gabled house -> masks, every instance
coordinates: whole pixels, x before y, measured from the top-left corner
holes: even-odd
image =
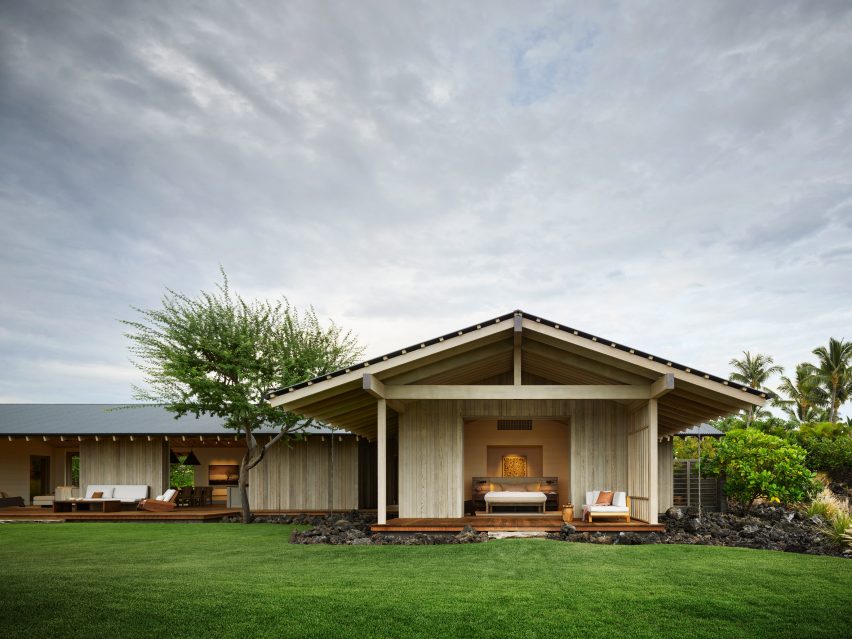
[[[388,504],[398,504],[399,519],[457,518],[485,495],[522,487],[531,492],[546,491],[549,506],[570,502],[578,507],[586,502],[588,492],[603,489],[628,493],[630,517],[653,525],[672,502],[672,435],[700,422],[766,403],[766,393],[661,357],[518,310],[268,394],[268,401],[283,409],[314,418],[366,439],[372,448],[360,458],[361,465],[374,464],[375,489],[369,481],[361,486],[375,491],[375,502],[362,494],[361,502],[377,506],[380,525],[387,521]],[[274,463],[260,473],[273,473]]]

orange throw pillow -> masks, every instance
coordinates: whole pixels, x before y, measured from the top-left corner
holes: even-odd
[[[601,491],[594,505],[603,505],[608,506],[612,505],[614,493],[613,491]]]
[[[99,499],[103,497],[103,493],[102,491],[92,492],[92,498],[95,499]]]

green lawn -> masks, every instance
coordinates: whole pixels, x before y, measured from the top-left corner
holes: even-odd
[[[295,546],[287,543],[292,528],[278,525],[164,524],[21,524],[0,526],[0,637],[346,637],[670,637],[849,637],[852,620],[852,561],[746,549],[676,546],[601,546],[537,540],[507,540],[475,545],[424,547],[357,547]]]

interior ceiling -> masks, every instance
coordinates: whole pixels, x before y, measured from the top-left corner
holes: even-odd
[[[523,383],[573,385],[600,384],[650,384],[661,376],[657,372],[536,333],[526,331],[522,339],[522,363]],[[442,385],[511,383],[513,366],[513,341],[511,333],[497,338],[491,338],[475,347],[445,354],[442,358],[430,358],[415,366],[407,365],[404,370],[394,369],[376,375],[384,384],[419,384]],[[743,405],[736,400],[678,380],[674,390],[659,399],[658,406],[658,428],[661,436],[669,435],[689,427],[737,410]],[[370,439],[376,438],[376,400],[360,388],[349,388],[336,395],[299,408],[300,412]],[[388,433],[395,432],[398,422],[396,411],[388,410]],[[621,404],[629,406],[632,401],[620,400]]]

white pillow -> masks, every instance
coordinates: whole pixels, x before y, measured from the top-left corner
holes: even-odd
[[[114,487],[112,486],[108,486],[102,488],[103,495],[102,496],[103,499],[111,499],[113,496],[114,491]]]
[[[626,507],[626,492],[615,492],[613,498],[612,506]]]
[[[159,495],[155,497],[155,500],[159,501],[163,501],[164,500],[164,496],[163,495]]]
[[[165,501],[170,501],[177,492],[175,489],[168,489],[162,496],[162,500]]]

